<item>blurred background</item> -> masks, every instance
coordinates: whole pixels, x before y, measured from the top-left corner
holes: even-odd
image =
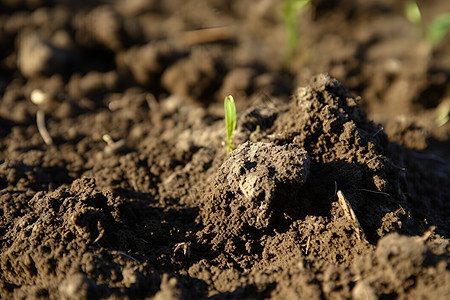
[[[431,41],[427,35],[428,29],[435,19],[450,12],[450,2],[445,0],[417,1],[421,19],[408,17],[407,6],[414,1],[369,0],[347,1],[315,0],[311,1],[287,0],[236,1],[214,0],[165,0],[69,1],[30,0],[1,0],[0,5],[0,117],[15,122],[28,122],[33,119],[35,108],[29,102],[32,91],[38,89],[54,100],[46,112],[57,118],[74,117],[85,112],[107,107],[125,94],[143,90],[155,96],[156,101],[163,101],[174,95],[180,100],[177,105],[188,103],[207,107],[212,116],[223,117],[223,97],[231,93],[237,100],[238,111],[258,101],[286,102],[298,86],[303,85],[315,74],[328,73],[343,83],[356,96],[361,96],[361,104],[373,120],[382,124],[391,139],[403,145],[420,150],[434,148],[440,155],[447,156],[449,130],[448,115],[450,104],[450,34],[443,34],[441,39]]]

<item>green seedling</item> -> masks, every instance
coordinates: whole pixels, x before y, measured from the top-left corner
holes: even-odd
[[[306,8],[306,7],[312,0],[283,0],[283,7],[282,12],[286,30],[286,35],[287,43],[290,53],[293,54],[298,49],[299,39],[298,26],[299,28],[299,13]]]
[[[447,33],[450,29],[450,13],[443,14],[436,17],[426,26],[423,21],[421,12],[415,0],[405,1],[405,15],[409,22],[413,24],[419,31],[424,38],[431,46],[435,46],[439,44],[443,39]]]
[[[427,35],[427,39],[432,45],[436,45],[440,43],[444,38],[447,33],[450,29],[450,13],[446,13],[446,14],[441,15],[434,18],[428,27]]]
[[[417,4],[415,1],[407,1],[406,0],[404,9],[405,11],[405,15],[409,22],[411,23],[419,29],[421,30],[422,26],[422,18],[421,13]]]
[[[225,112],[225,117],[227,133],[227,151],[230,152],[234,149],[234,146],[232,142],[232,136],[235,130],[236,126],[236,109],[233,97],[230,95],[226,97],[225,98],[224,104]]]

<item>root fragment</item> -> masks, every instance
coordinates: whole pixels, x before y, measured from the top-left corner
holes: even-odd
[[[175,254],[178,250],[182,250],[185,257],[186,256],[190,256],[191,252],[190,251],[190,243],[188,242],[180,242],[175,245],[173,252]]]
[[[106,134],[102,136],[102,138],[105,142],[107,144],[105,148],[104,149],[105,153],[108,154],[119,153],[125,150],[125,140],[122,139],[116,142],[107,134]]]
[[[308,253],[309,248],[310,244],[310,240],[311,238],[309,235],[308,238],[306,248],[305,254],[307,255]]]
[[[36,114],[36,118],[37,126],[39,132],[42,138],[47,145],[49,145],[53,144],[53,141],[47,129],[46,130],[45,119],[45,115],[44,111],[40,110],[38,110]]]
[[[427,231],[424,232],[422,236],[418,237],[417,238],[416,236],[417,240],[424,242],[427,241],[434,232],[436,230],[436,226],[432,225],[434,226],[430,226]]]

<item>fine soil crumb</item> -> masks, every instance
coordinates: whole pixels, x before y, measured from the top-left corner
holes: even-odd
[[[449,269],[450,259],[449,255],[444,255],[437,253],[428,245],[424,241],[421,237],[414,237],[402,236],[396,233],[391,233],[380,240],[377,245],[375,252],[363,257],[354,267],[354,271],[361,280],[359,280],[352,293],[356,299],[362,299],[363,292],[368,294],[370,299],[377,299],[389,296],[394,297],[420,299],[429,298],[440,299],[445,295],[450,295],[450,287],[448,283],[450,279],[450,273]],[[439,242],[441,248],[446,245]]]
[[[358,105],[358,98],[354,98],[341,83],[327,75],[323,74],[313,78],[310,85],[298,89],[289,111],[278,118],[276,122],[275,136],[281,143],[290,142],[298,144],[306,149],[311,157],[311,178],[309,186],[313,192],[321,195],[326,200],[326,194],[331,195],[338,189],[342,190],[352,205],[362,224],[367,230],[369,240],[373,240],[385,233],[382,228],[386,227],[414,231],[414,225],[409,227],[402,223],[411,221],[407,218],[409,213],[406,198],[401,186],[400,179],[403,170],[393,163],[388,151],[389,142],[379,126],[368,120],[365,113]],[[392,214],[392,218],[386,217],[387,213]],[[330,203],[323,203],[325,207]]]

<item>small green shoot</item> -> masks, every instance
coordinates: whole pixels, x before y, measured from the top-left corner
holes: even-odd
[[[413,0],[410,1],[406,1],[405,4],[405,9],[404,7],[406,17],[410,23],[411,23],[415,26],[421,29],[422,25],[422,16],[417,3]]]
[[[444,38],[447,33],[450,29],[450,13],[445,13],[447,14],[440,15],[433,19],[429,25],[428,28],[427,35],[427,39],[432,45],[436,45],[440,43]]]
[[[234,146],[232,142],[232,136],[235,130],[236,126],[236,109],[233,97],[230,95],[226,97],[225,98],[224,104],[225,112],[225,117],[227,132],[227,151],[230,152],[234,149]]]
[[[435,46],[439,44],[443,39],[447,33],[450,29],[450,13],[446,13],[438,16],[433,19],[427,27],[424,24],[419,6],[417,4],[415,0],[409,0],[405,2],[404,12],[405,10],[405,15],[409,22],[415,26],[419,31],[424,38],[431,46]]]
[[[285,23],[287,44],[291,55],[297,50],[299,42],[299,35],[298,31],[299,23],[299,13],[306,8],[306,7],[312,0],[283,0],[283,10],[282,8],[284,23]]]

